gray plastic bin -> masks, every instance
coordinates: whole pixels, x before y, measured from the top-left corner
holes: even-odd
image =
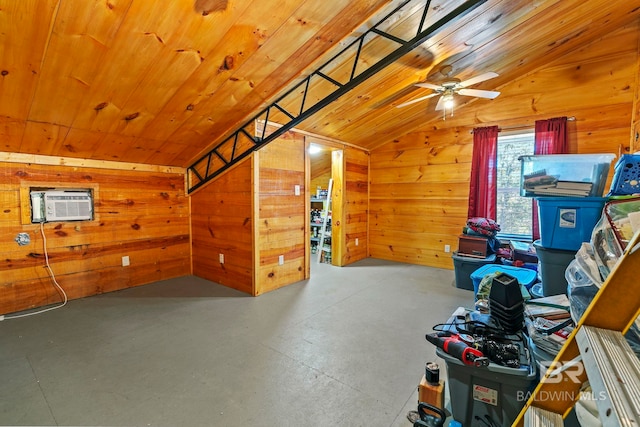
[[[568,250],[552,249],[541,246],[540,241],[536,240],[533,244],[539,259],[539,274],[541,282],[542,296],[548,296],[562,294],[566,294],[568,284],[565,276],[565,272],[569,264],[575,257],[577,251]]]
[[[437,348],[436,355],[446,361],[451,410],[454,419],[461,422],[464,427],[480,425],[475,419],[475,415],[484,418],[487,414],[497,425],[510,426],[516,418],[525,404],[529,396],[529,392],[533,390],[538,382],[537,368],[535,363],[517,368],[511,368],[491,363],[488,367],[482,368],[468,366]]]
[[[457,251],[453,253],[452,257],[454,264],[456,288],[459,288],[469,290],[474,290],[471,274],[479,268],[488,264],[496,264],[496,255],[492,254],[485,258],[477,258],[459,255]]]

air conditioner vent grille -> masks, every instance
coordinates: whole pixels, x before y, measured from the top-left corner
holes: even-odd
[[[93,213],[93,206],[91,193],[83,191],[44,191],[45,209],[45,215],[46,221],[91,220]]]

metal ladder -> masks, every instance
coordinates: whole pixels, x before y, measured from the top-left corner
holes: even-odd
[[[513,426],[564,426],[563,420],[580,396],[582,385],[588,379],[603,427],[640,427],[640,362],[624,337],[624,333],[630,328],[640,313],[640,232],[636,232],[624,253],[579,321],[576,327],[521,411]]]
[[[332,208],[331,207],[332,189],[333,179],[329,179],[327,195],[327,199],[323,206],[322,219],[322,223],[320,231],[320,239],[318,245],[318,262],[322,261],[323,254],[328,252],[330,253],[332,249],[326,250],[324,244],[325,237],[326,232],[328,215]]]

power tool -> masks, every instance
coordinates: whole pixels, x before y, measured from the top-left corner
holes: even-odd
[[[479,350],[468,345],[468,344],[461,340],[459,335],[448,332],[437,332],[439,333],[427,334],[425,335],[427,341],[435,345],[446,353],[461,361],[466,365],[481,367],[485,367],[489,365],[489,359]]]

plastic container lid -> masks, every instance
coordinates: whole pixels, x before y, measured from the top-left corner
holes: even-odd
[[[477,269],[471,274],[471,278],[480,281],[486,275],[499,271],[503,272],[516,278],[520,284],[529,287],[537,280],[537,272],[533,270],[525,268],[495,264],[488,264]]]
[[[578,260],[574,258],[569,264],[565,272],[565,278],[570,286],[574,287],[591,286],[596,284],[593,281],[583,269],[579,264]]]

